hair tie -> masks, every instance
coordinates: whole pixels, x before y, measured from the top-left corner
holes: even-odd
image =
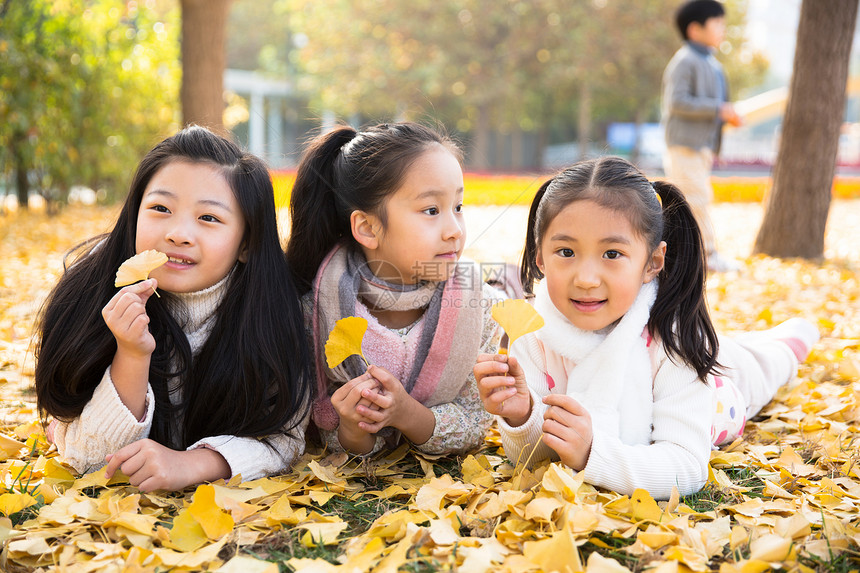
[[[658,201],[662,208],[663,203],[660,195],[654,182],[652,182],[648,181]]]
[[[342,155],[346,155],[348,153],[348,149],[355,140],[363,133],[357,130],[354,130],[352,135],[349,140],[345,142],[340,146],[339,151]]]

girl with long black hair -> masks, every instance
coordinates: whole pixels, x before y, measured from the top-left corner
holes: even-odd
[[[272,184],[265,164],[226,139],[194,125],[159,143],[140,162],[124,205],[111,232],[84,243],[50,295],[41,314],[35,376],[38,405],[42,418],[53,417],[48,432],[65,461],[82,473],[105,465],[108,476],[120,468],[140,490],[180,489],[188,485],[238,475],[248,480],[285,470],[304,450],[304,435],[312,394],[310,364],[299,301],[278,235]],[[168,262],[152,271],[150,279],[118,289],[113,284],[118,267],[131,256],[152,249],[167,254]]]

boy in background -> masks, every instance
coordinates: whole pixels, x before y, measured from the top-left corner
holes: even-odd
[[[676,24],[685,42],[666,67],[663,78],[662,122],[664,126],[667,149],[663,159],[666,178],[681,188],[701,229],[706,250],[708,271],[723,272],[740,269],[736,262],[723,257],[717,252],[709,210],[714,195],[710,179],[714,158],[719,151],[723,123],[741,125],[741,120],[728,99],[728,87],[722,67],[712,53],[722,43],[725,33],[725,10],[718,0],[689,0],[680,6],[675,15]]]

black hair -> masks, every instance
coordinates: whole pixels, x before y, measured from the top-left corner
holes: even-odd
[[[721,17],[725,15],[725,10],[721,2],[714,0],[691,0],[680,5],[675,14],[675,19],[676,25],[684,41],[688,39],[687,32],[688,26],[694,22],[704,26],[708,19],[717,17]]]
[[[120,264],[135,253],[138,213],[144,193],[152,177],[165,165],[178,161],[215,166],[223,175],[235,196],[245,223],[243,243],[247,251],[247,262],[237,262],[228,282],[225,296],[215,312],[211,333],[195,357],[183,330],[182,304],[167,291],[146,301],[150,330],[157,344],[151,358],[149,381],[155,395],[155,412],[150,438],[170,447],[186,448],[203,437],[228,434],[245,437],[262,437],[294,430],[310,406],[313,389],[309,366],[311,362],[298,297],[279,237],[272,184],[266,165],[258,158],[239,149],[234,143],[201,127],[191,126],[157,144],[140,162],[119,216],[111,232],[86,242],[73,252],[77,255],[50,294],[40,314],[35,382],[39,414],[66,421],[79,417],[112,360],[118,346],[100,311],[117,292],[113,278]],[[178,404],[171,404],[168,382],[178,376],[182,395]],[[182,417],[182,425],[175,424],[177,415]]]
[[[461,161],[462,157],[459,148],[452,140],[441,132],[416,123],[403,123],[381,124],[358,131],[348,126],[341,126],[312,140],[299,164],[290,202],[291,227],[287,255],[296,276],[301,293],[309,290],[319,266],[328,252],[341,240],[353,240],[350,225],[350,217],[353,211],[359,210],[376,215],[386,225],[385,200],[399,188],[410,165],[425,151],[432,146],[441,145]]]
[[[600,206],[625,215],[633,228],[646,242],[649,252],[653,252],[663,240],[667,243],[664,267],[657,276],[658,290],[648,323],[649,331],[663,341],[670,357],[679,359],[692,366],[703,381],[708,373],[717,371],[718,339],[707,309],[705,298],[705,254],[701,233],[689,206],[678,188],[664,181],[652,183],[632,164],[620,157],[603,157],[577,163],[554,176],[540,187],[531,205],[521,268],[521,277],[525,291],[532,294],[534,282],[544,277],[536,262],[544,234],[551,221],[567,206],[577,201],[589,200]]]

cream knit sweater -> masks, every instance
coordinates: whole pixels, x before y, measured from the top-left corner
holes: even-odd
[[[62,458],[79,472],[91,472],[105,465],[105,456],[135,441],[148,437],[152,425],[154,410],[154,395],[150,386],[147,390],[146,411],[142,419],[137,420],[121,400],[113,384],[109,367],[79,417],[69,423],[56,422],[54,429],[54,441]],[[305,450],[304,434],[309,419],[306,415],[301,423],[290,432],[300,437],[296,438],[280,434],[269,437],[270,446],[254,438],[222,435],[204,438],[190,446],[188,450],[204,447],[217,451],[229,464],[232,476],[241,475],[245,481],[285,471]],[[214,313],[226,293],[227,277],[222,281],[203,291],[179,295],[188,316],[188,322],[184,330],[193,353],[197,353],[209,335],[213,324]],[[171,400],[177,402],[180,396],[178,392],[171,392]]]

